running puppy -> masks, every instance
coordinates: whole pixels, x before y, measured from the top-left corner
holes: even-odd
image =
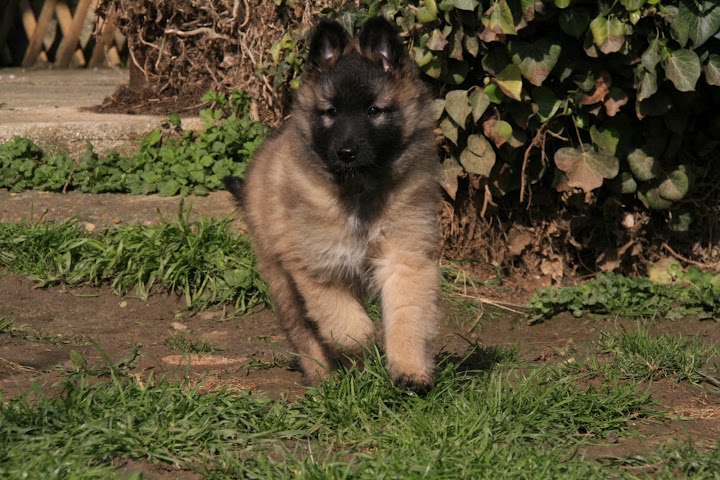
[[[351,39],[339,22],[322,20],[312,34],[302,85],[297,92],[292,114],[285,126],[264,144],[251,162],[244,182],[236,177],[226,177],[225,185],[242,207],[258,259],[259,269],[268,282],[278,318],[300,360],[307,383],[316,384],[349,355],[356,355],[380,338],[362,305],[365,294],[380,294],[384,348],[389,372],[396,385],[419,390],[432,388],[434,363],[431,345],[438,320],[439,269],[436,261],[438,234],[436,211],[439,195],[436,173],[438,164],[430,91],[419,77],[394,24],[375,16]]]

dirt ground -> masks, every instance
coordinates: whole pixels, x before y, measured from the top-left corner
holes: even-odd
[[[47,390],[73,368],[70,352],[78,352],[88,360],[88,368],[101,370],[106,367],[105,354],[114,362],[128,361],[137,353],[134,371],[141,375],[190,376],[209,388],[217,386],[267,392],[270,396],[296,398],[303,394],[300,373],[293,369],[287,344],[269,309],[263,309],[247,316],[229,318],[223,309],[192,314],[174,296],[154,295],[145,301],[132,296],[118,297],[107,290],[92,288],[38,288],[27,278],[0,271],[0,318],[9,316],[14,322],[13,332],[0,334],[0,396],[7,400],[27,391],[33,381]],[[614,331],[619,327],[634,328],[634,321],[595,317],[579,318],[563,315],[543,323],[528,325],[521,315],[493,307],[494,301],[523,305],[531,293],[510,288],[513,279],[507,279],[508,286],[480,292],[486,299],[480,317],[460,318],[446,305],[446,318],[436,346],[437,352],[462,353],[471,341],[486,346],[516,345],[523,359],[535,362],[551,362],[565,359],[572,347],[599,339],[602,331]],[[179,199],[153,196],[62,194],[27,192],[16,194],[0,191],[0,221],[55,221],[74,217],[90,229],[120,222],[156,222],[159,210],[167,217],[178,213]],[[717,440],[720,436],[720,396],[707,389],[660,380],[652,385],[653,396],[661,408],[669,412],[668,420],[639,425],[648,438],[622,438],[614,445],[587,449],[586,454],[616,456],[657,446],[671,439]],[[720,342],[720,322],[685,319],[681,321],[658,320],[651,331],[699,335],[711,342]],[[185,200],[197,212],[213,217],[233,214],[233,205],[227,192],[216,192],[209,196]],[[167,340],[180,335],[195,342],[202,340],[216,348],[215,353],[183,358],[179,351],[166,345]]]

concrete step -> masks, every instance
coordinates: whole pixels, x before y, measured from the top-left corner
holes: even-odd
[[[91,111],[91,108],[102,104],[104,99],[115,91],[118,86],[129,83],[127,70],[102,69],[40,70],[13,68],[0,68],[0,144],[18,135],[29,138],[51,153],[65,153],[76,155],[84,151],[89,141],[99,154],[115,148],[122,154],[128,154],[139,148],[139,140],[148,132],[163,122],[165,116],[98,113]],[[199,128],[200,123],[198,118],[183,119],[183,129]]]

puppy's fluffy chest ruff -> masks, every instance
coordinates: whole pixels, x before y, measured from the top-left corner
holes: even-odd
[[[371,266],[373,257],[377,254],[383,231],[382,221],[378,218],[368,218],[362,209],[356,208],[350,211],[337,205],[328,207],[325,211],[309,213],[312,218],[305,218],[301,215],[297,216],[294,232],[300,251],[306,252],[306,259],[313,259],[305,266],[313,275],[325,281],[343,281],[352,280],[365,276]]]

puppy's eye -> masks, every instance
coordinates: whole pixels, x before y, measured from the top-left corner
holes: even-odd
[[[369,117],[375,117],[383,113],[382,109],[379,108],[374,106],[371,106],[368,110],[368,112],[367,113]]]
[[[322,116],[333,117],[335,117],[337,114],[337,109],[333,107],[330,107],[320,112]]]

